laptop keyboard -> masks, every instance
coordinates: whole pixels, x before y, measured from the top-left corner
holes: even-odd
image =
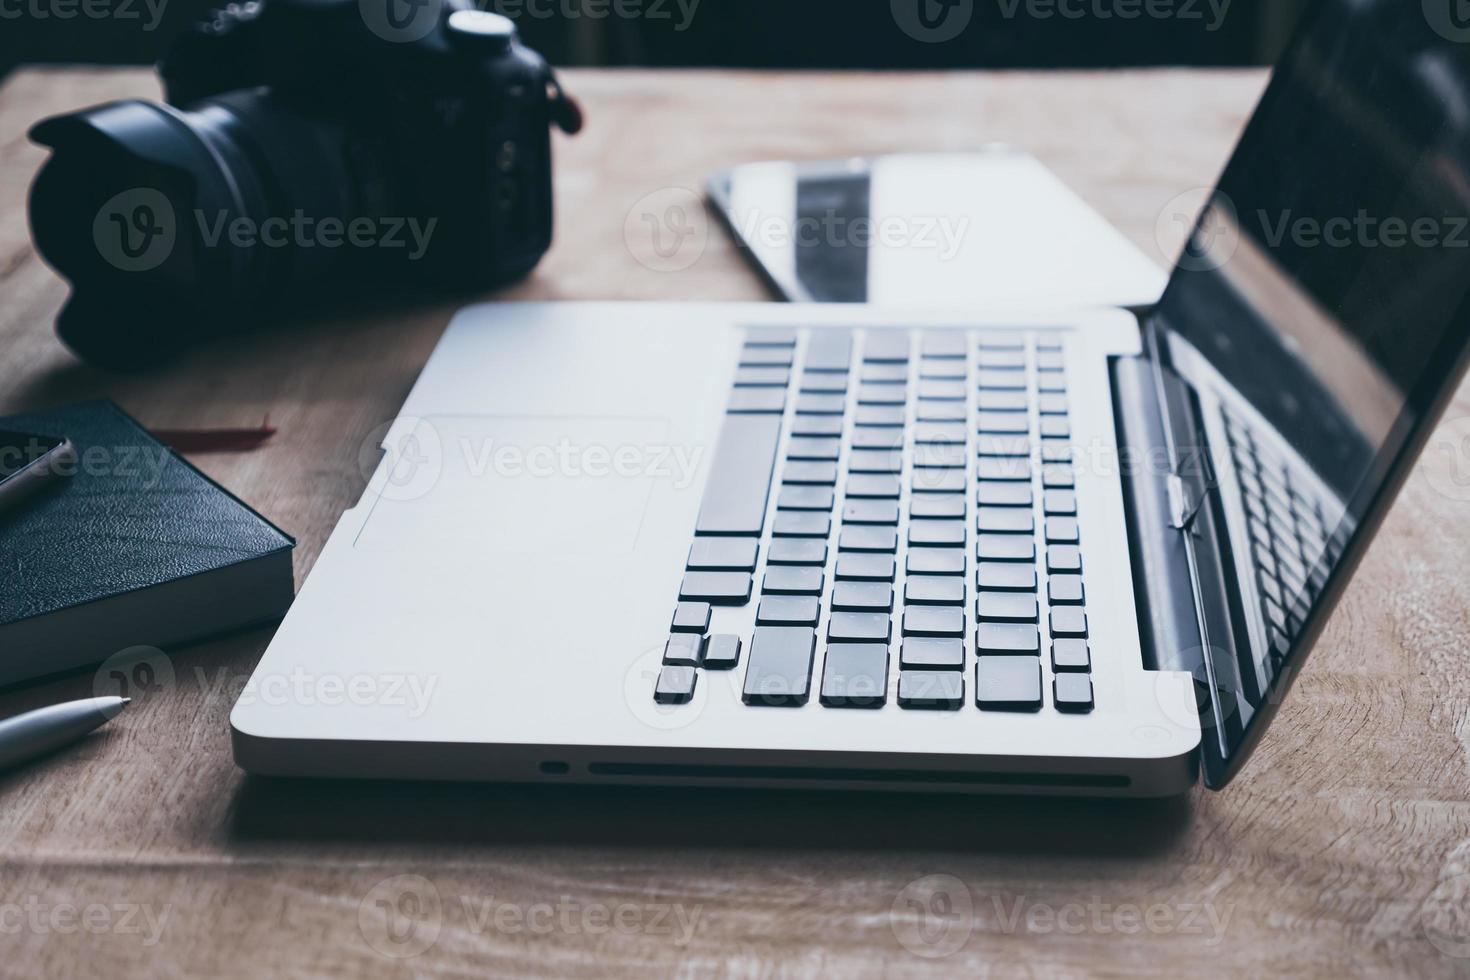
[[[1325,586],[1329,570],[1342,555],[1342,533],[1327,528],[1326,505],[1304,477],[1296,475],[1294,467],[1268,446],[1244,416],[1227,408],[1222,410],[1228,441],[1242,493],[1259,602],[1266,626],[1269,655],[1278,665],[1302,629],[1308,611]]]
[[[892,703],[914,710],[1042,711],[1089,712],[1094,707],[1081,543],[1077,513],[1063,336],[1056,333],[933,331],[811,331],[801,346],[796,330],[749,330],[713,459],[654,696],[662,704],[689,702],[702,671],[744,669],[742,696],[747,706],[795,707],[816,699],[829,709],[873,709]],[[755,606],[755,625],[750,635],[708,634],[712,606]],[[897,685],[890,685],[892,656],[898,657]]]

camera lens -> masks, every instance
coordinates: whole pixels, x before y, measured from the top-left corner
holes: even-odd
[[[209,99],[187,110],[138,101],[121,102],[42,122],[31,137],[54,151],[33,185],[30,200],[32,231],[39,252],[73,285],[72,296],[58,319],[58,336],[84,359],[114,368],[129,369],[277,310],[305,284],[327,277],[336,257],[327,249],[300,248],[289,216],[301,213],[343,216],[354,215],[356,176],[347,172],[342,146],[321,130],[254,90]]]

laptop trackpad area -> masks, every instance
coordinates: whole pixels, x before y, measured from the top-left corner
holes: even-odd
[[[370,480],[362,505],[371,509],[354,545],[360,553],[391,552],[433,562],[435,555],[461,566],[466,559],[533,555],[535,559],[627,555],[638,549],[652,510],[664,510],[692,493],[704,447],[673,444],[670,421],[653,417],[449,416],[399,419],[383,441],[384,457]]]

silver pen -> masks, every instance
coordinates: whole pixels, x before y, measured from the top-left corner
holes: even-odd
[[[105,696],[66,702],[37,709],[0,721],[0,771],[40,756],[78,739],[111,719],[129,703],[129,697]]]

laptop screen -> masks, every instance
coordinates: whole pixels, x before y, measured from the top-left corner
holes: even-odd
[[[1470,17],[1460,17],[1458,0],[1320,0],[1309,12],[1196,228],[1157,310],[1162,325],[1191,344],[1260,417],[1280,455],[1308,471],[1308,482],[1329,502],[1326,536],[1345,535],[1368,517],[1411,438],[1455,373],[1470,332]],[[1302,544],[1302,565],[1323,567],[1334,554],[1330,547],[1313,556]],[[1310,609],[1318,588],[1284,598]]]

